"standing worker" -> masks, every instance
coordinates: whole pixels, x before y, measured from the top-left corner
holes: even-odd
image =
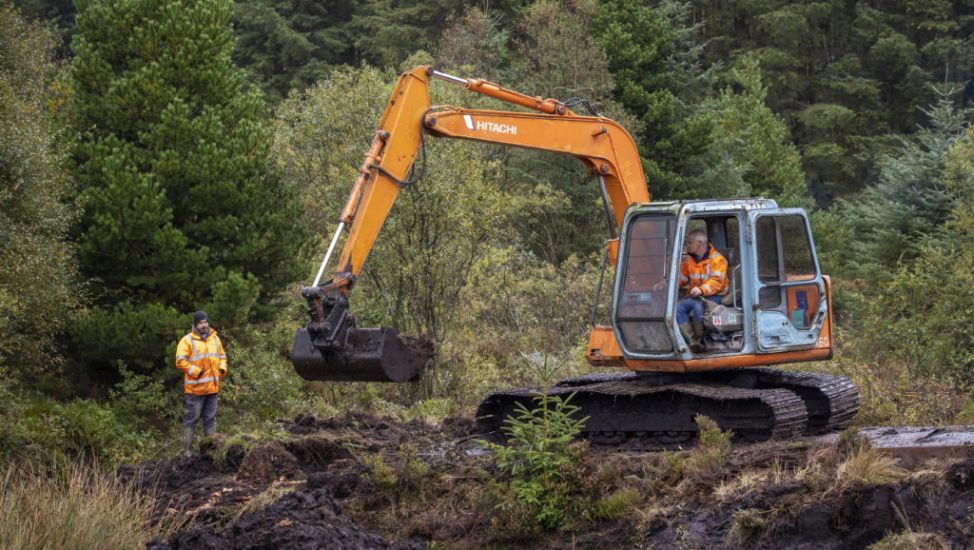
[[[204,434],[213,435],[216,430],[217,399],[220,379],[227,374],[227,361],[223,345],[216,333],[209,325],[207,314],[203,311],[198,311],[194,314],[192,331],[180,340],[176,353],[176,367],[184,373],[185,410],[183,428],[183,436],[185,455],[191,457],[196,424],[202,415]]]

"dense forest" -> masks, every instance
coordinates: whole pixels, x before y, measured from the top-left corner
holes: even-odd
[[[0,0],[0,307],[0,463],[59,455],[117,464],[175,453],[181,374],[171,365],[178,339],[189,330],[192,311],[205,308],[227,346],[231,367],[220,410],[220,429],[229,433],[268,432],[276,418],[302,411],[374,410],[423,420],[470,413],[491,388],[536,381],[539,360],[571,375],[588,369],[581,357],[608,237],[597,187],[574,159],[448,140],[428,142],[425,178],[401,195],[351,298],[361,326],[381,324],[433,337],[440,352],[423,382],[405,387],[303,382],[284,357],[295,329],[307,321],[299,287],[310,282],[399,72],[426,63],[457,75],[482,77],[528,94],[565,100],[580,97],[630,130],[637,141],[653,200],[762,196],[810,210],[822,270],[832,276],[838,344],[835,361],[806,367],[848,374],[863,391],[862,424],[973,422],[974,310],[974,131],[969,127],[974,90],[974,0],[838,0],[811,2],[772,0],[496,0],[334,0]],[[435,85],[434,103],[479,107],[492,104],[456,87]],[[607,316],[605,295],[596,314]]]

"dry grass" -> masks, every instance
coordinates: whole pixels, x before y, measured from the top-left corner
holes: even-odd
[[[47,470],[13,467],[0,480],[0,548],[19,549],[42,549],[143,548],[151,538],[170,535],[178,525],[151,525],[153,498],[119,481],[116,477],[82,465],[68,465]]]
[[[769,517],[775,514],[775,510],[765,511],[753,509],[743,509],[734,514],[733,522],[729,534],[730,539],[735,542],[746,544],[750,544],[756,542],[764,533],[769,525]]]
[[[248,513],[261,511],[274,503],[281,497],[295,490],[297,486],[304,482],[295,480],[283,481],[275,481],[264,490],[256,495],[240,507],[235,513],[230,524],[234,524],[243,516]]]
[[[741,472],[735,477],[729,480],[722,481],[714,491],[714,496],[720,503],[736,500],[766,485],[769,481],[769,477],[775,475],[750,469]]]
[[[908,475],[907,471],[899,467],[895,459],[876,450],[866,439],[854,438],[845,454],[845,458],[838,466],[836,473],[836,486],[840,491],[857,485],[893,483],[902,479]],[[840,438],[840,448],[842,443]]]
[[[935,533],[926,533],[904,532],[905,533],[890,534],[878,542],[870,546],[868,550],[949,550],[950,546],[945,542],[941,536]]]

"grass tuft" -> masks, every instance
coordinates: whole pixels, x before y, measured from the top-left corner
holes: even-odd
[[[841,491],[856,485],[893,483],[907,476],[908,472],[898,466],[895,459],[878,451],[867,439],[853,436],[848,438],[844,441],[840,435],[840,452],[846,458],[838,465],[836,479],[837,488]]]
[[[92,548],[130,548],[145,547],[147,542],[156,537],[165,537],[174,532],[178,524],[152,524],[153,495],[140,493],[132,486],[124,483],[114,476],[84,465],[73,464],[47,470],[13,467],[0,480],[0,548],[49,548],[86,550]]]
[[[697,416],[695,420],[699,428],[699,438],[698,445],[690,451],[683,465],[683,476],[699,486],[710,486],[720,481],[725,475],[724,463],[728,458],[731,448],[731,439],[733,435],[730,431],[725,432],[721,430],[715,421],[705,416]]]
[[[633,514],[636,509],[637,504],[641,501],[641,495],[639,491],[634,489],[622,489],[593,503],[591,511],[592,516],[597,519],[612,520],[621,520]]]
[[[287,480],[289,481],[279,480],[273,482],[265,489],[237,509],[230,524],[233,524],[240,520],[245,514],[253,512],[258,512],[272,505],[281,497],[293,491],[297,485],[301,485],[302,481]]]
[[[746,544],[750,544],[756,542],[766,530],[768,526],[768,521],[767,516],[769,512],[749,508],[741,510],[734,514],[733,522],[730,532],[730,536],[733,541]]]
[[[950,547],[939,534],[933,533],[919,533],[907,531],[909,532],[890,534],[884,538],[870,546],[868,550],[949,550]]]

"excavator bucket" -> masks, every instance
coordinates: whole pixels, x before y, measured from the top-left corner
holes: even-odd
[[[391,382],[399,383],[411,381],[417,378],[433,354],[433,347],[428,340],[403,339],[393,328],[384,327],[380,328],[349,328],[344,333],[344,337],[324,349],[315,346],[312,336],[307,328],[300,328],[294,338],[291,353],[291,360],[298,374],[307,380],[340,381]]]

